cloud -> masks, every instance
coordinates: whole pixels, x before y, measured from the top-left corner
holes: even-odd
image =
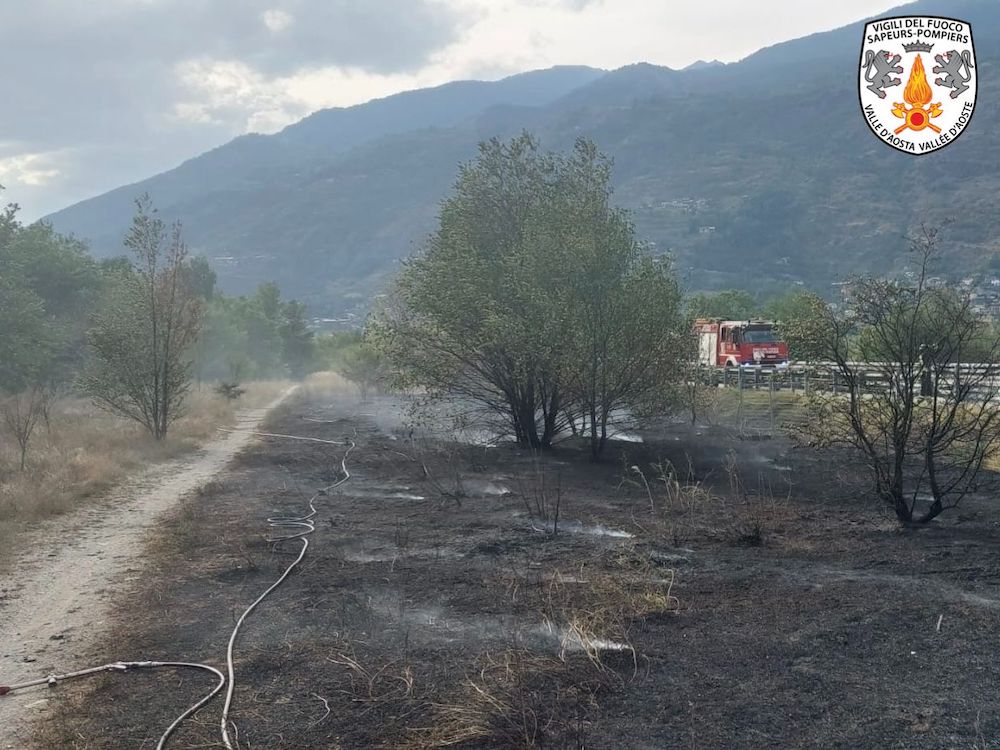
[[[642,0],[86,0],[33,0],[8,4],[0,24],[0,68],[8,72],[0,91],[0,183],[9,187],[5,197],[23,203],[30,218],[165,169],[247,131],[272,132],[319,108],[354,104],[396,92],[463,78],[497,78],[516,72],[559,64],[584,64],[610,69],[640,60],[679,68],[697,59],[735,60],[767,44],[850,22],[890,7],[894,0],[845,0],[821,6],[793,0],[769,0],[768,12],[744,0],[709,0],[699,3],[671,3]]]
[[[264,73],[287,73],[302,66],[348,65],[386,72],[411,67],[424,61],[428,54],[454,37],[459,17],[451,6],[435,0],[244,0],[233,2],[197,0],[91,0],[83,4],[58,0],[34,0],[6,13],[0,32],[2,55],[12,60],[14,52],[34,50],[36,54],[44,50],[54,55],[55,64],[67,58],[92,64],[110,62],[116,65],[139,60],[167,63],[193,56],[243,60]]]
[[[4,158],[0,158],[0,173],[13,182],[34,188],[45,187],[59,177],[61,173],[57,165],[58,161],[58,154],[48,153],[22,153],[17,155]]]
[[[20,144],[21,152],[0,161],[0,183],[8,186],[6,197],[24,202],[30,218],[118,184],[110,180],[132,181],[170,166],[249,129],[278,127],[319,107],[283,93],[282,83],[308,71],[350,69],[368,76],[396,76],[425,67],[433,54],[456,39],[463,21],[462,11],[438,0],[105,0],[33,0],[5,9],[0,27],[0,67],[8,72],[1,90],[0,140]],[[87,170],[92,187],[81,194],[74,169]],[[65,149],[73,148],[72,165]],[[152,152],[152,161],[138,162]],[[66,161],[55,167],[56,157]]]
[[[289,13],[280,9],[270,9],[263,12],[261,17],[264,24],[272,33],[280,33],[289,27],[295,20],[293,16]]]

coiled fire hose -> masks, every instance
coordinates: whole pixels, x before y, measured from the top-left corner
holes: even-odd
[[[248,616],[275,590],[281,585],[302,561],[309,546],[308,535],[315,531],[314,519],[318,512],[315,503],[321,497],[347,482],[351,478],[346,461],[356,445],[352,440],[341,441],[253,431],[252,435],[347,446],[341,462],[341,476],[337,481],[316,491],[307,502],[309,512],[302,516],[274,516],[266,519],[273,531],[285,530],[289,533],[268,537],[265,541],[274,545],[297,539],[302,542],[298,555],[277,580],[246,608],[234,626],[227,645],[226,664],[227,674],[209,665],[201,663],[149,661],[115,662],[62,674],[54,674],[24,682],[0,686],[0,697],[19,690],[46,684],[52,687],[63,681],[108,672],[125,672],[129,670],[169,668],[207,671],[217,677],[219,681],[210,692],[188,708],[173,721],[162,734],[156,746],[156,750],[164,750],[170,738],[184,721],[208,703],[225,687],[226,691],[220,723],[221,739],[227,750],[236,750],[229,733],[231,723],[229,719],[235,688],[234,650],[238,635]]]
[[[341,462],[341,477],[334,483],[316,491],[308,502],[309,512],[302,517],[284,516],[274,516],[267,519],[269,526],[274,530],[288,529],[287,535],[268,537],[268,543],[277,544],[296,539],[301,540],[302,544],[298,555],[279,578],[254,601],[245,610],[237,621],[229,639],[226,655],[228,683],[220,723],[222,740],[227,750],[235,750],[229,735],[229,717],[235,686],[235,673],[233,653],[236,640],[244,622],[253,610],[272,592],[279,587],[304,557],[309,545],[308,535],[315,531],[314,518],[318,511],[315,506],[317,499],[347,482],[351,478],[347,466],[347,459],[355,446],[353,441],[347,440],[348,445]],[[254,435],[339,445],[343,443],[318,439],[270,433],[254,432]]]

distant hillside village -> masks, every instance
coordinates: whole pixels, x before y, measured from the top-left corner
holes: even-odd
[[[963,277],[958,283],[960,289],[969,295],[973,313],[981,318],[1000,322],[1000,275],[986,274]],[[832,285],[839,289],[840,300],[831,303],[835,309],[846,309],[850,307],[853,297],[853,282],[836,282]],[[939,287],[948,284],[950,280],[937,276],[928,278],[928,286]],[[911,270],[907,270],[902,273],[904,278],[914,279],[916,274]]]
[[[973,303],[972,310],[977,315],[995,320],[1000,320],[1000,276],[988,276],[980,280],[974,277],[963,278],[960,283],[963,289],[968,290]],[[936,277],[933,281],[941,283]]]

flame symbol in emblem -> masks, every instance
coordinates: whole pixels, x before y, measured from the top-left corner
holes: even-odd
[[[907,129],[919,131],[929,127],[938,134],[942,130],[930,121],[932,117],[938,117],[942,112],[940,103],[929,104],[933,96],[933,91],[927,80],[921,56],[918,53],[911,69],[909,78],[904,90],[904,98],[909,107],[903,103],[895,103],[892,113],[896,116],[905,120],[904,124],[895,130],[896,135]]]

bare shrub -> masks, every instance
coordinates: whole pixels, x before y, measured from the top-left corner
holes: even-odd
[[[995,486],[995,476],[981,470],[1000,447],[1000,333],[976,315],[969,294],[935,281],[931,268],[939,259],[937,229],[923,226],[910,247],[918,263],[913,279],[901,281],[859,277],[853,284],[854,300],[849,311],[839,314],[827,309],[828,353],[846,393],[811,398],[811,418],[800,429],[815,447],[846,446],[859,456],[869,476],[872,493],[904,523],[925,523],[959,504],[966,495]]]
[[[0,402],[0,414],[7,432],[15,439],[19,449],[19,466],[21,472],[25,471],[27,454],[32,437],[39,420],[45,418],[48,412],[49,392],[41,388],[32,388],[24,392],[11,396]]]
[[[518,475],[519,494],[524,502],[529,518],[544,522],[547,526],[550,521],[552,525],[551,532],[553,536],[558,535],[558,528],[559,518],[562,506],[562,477],[558,472],[554,482],[549,478],[537,456],[536,455],[533,470],[526,481],[523,475]]]
[[[728,493],[713,492],[696,478],[689,457],[687,470],[680,471],[669,461],[665,460],[649,465],[645,471],[638,465],[627,466],[620,486],[634,487],[649,501],[649,521],[633,515],[633,522],[649,536],[666,538],[676,548],[693,538],[708,538],[746,546],[759,546],[764,544],[769,528],[790,516],[790,485],[778,493],[763,473],[759,473],[749,486],[744,478],[735,453],[731,450],[725,457],[723,467],[729,486]]]
[[[638,465],[631,465],[627,467],[620,485],[630,485],[641,489],[648,499],[650,512],[654,523],[663,527],[672,544],[676,546],[692,535],[714,509],[712,494],[695,478],[693,466],[688,456],[688,466],[682,475],[670,460],[662,460],[649,466],[649,475]]]
[[[421,467],[424,479],[437,495],[443,499],[451,500],[460,508],[463,500],[468,495],[463,482],[461,471],[456,464],[449,461],[444,464],[451,467],[450,471],[447,476],[439,476],[432,473],[425,462],[421,462]]]
[[[687,413],[693,426],[700,419],[711,422],[717,416],[720,404],[719,389],[715,387],[711,379],[712,370],[697,360],[696,344],[689,349],[688,360],[680,366],[679,380],[677,385],[675,398],[677,411]]]
[[[172,424],[180,414],[192,381],[190,351],[199,334],[201,305],[190,286],[186,270],[187,248],[182,239],[180,225],[176,224],[170,229],[157,217],[148,194],[137,200],[132,226],[123,242],[135,255],[135,266],[129,273],[123,273],[96,315],[88,338],[94,357],[82,380],[83,386],[98,404],[114,413],[142,424],[156,440],[162,440]]]
[[[762,475],[758,473],[756,489],[749,489],[742,475],[735,452],[731,451],[727,454],[724,466],[730,487],[731,511],[727,516],[729,521],[727,534],[731,542],[740,546],[756,547],[764,545],[773,521],[786,516],[791,492],[789,485],[785,497],[776,496],[770,483]]]
[[[215,388],[215,392],[222,396],[228,400],[233,401],[239,400],[245,393],[245,389],[241,387],[240,383],[235,381],[230,382],[224,381],[218,384]]]

